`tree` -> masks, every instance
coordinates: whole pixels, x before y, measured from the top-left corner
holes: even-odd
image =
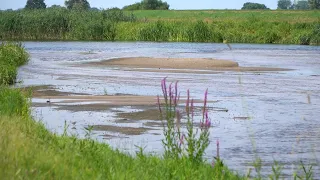
[[[50,7],[47,8],[50,9],[48,8],[52,9],[65,9],[65,7],[58,5],[53,5]]]
[[[27,0],[27,2],[25,6],[25,9],[45,9],[46,7],[46,3],[45,5],[44,0]]]
[[[320,9],[320,0],[308,0],[308,2],[310,9]]]
[[[299,0],[295,6],[295,9],[304,10],[309,9],[309,6],[308,1],[304,0],[301,0],[300,2]]]
[[[168,10],[170,6],[169,5],[167,2],[163,2],[162,0],[143,0],[140,2],[136,3],[123,7],[124,10]]]
[[[142,9],[149,10],[168,10],[169,8],[169,4],[168,6],[167,2],[163,2],[160,0],[144,0],[140,3],[142,4]]]
[[[278,0],[278,9],[291,9],[289,8],[293,5],[292,4],[291,0]]]
[[[242,8],[242,10],[247,10],[262,9],[270,9],[268,8],[263,4],[255,3],[247,2],[246,4],[245,2]]]
[[[66,7],[69,9],[85,10],[86,10],[90,9],[90,5],[88,1],[86,0],[66,0],[65,3]]]

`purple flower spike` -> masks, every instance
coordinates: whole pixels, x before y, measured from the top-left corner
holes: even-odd
[[[167,104],[167,96],[166,83],[166,78],[168,77],[166,77],[161,81],[161,85],[162,89],[164,98]]]
[[[191,103],[191,108],[192,120],[194,117],[194,100],[192,98]]]
[[[168,91],[169,91],[170,105],[171,106],[173,98],[172,85],[174,83],[170,83]]]
[[[206,128],[210,128],[211,126],[211,121],[210,120],[206,120],[205,125]]]
[[[175,86],[175,90],[174,94],[175,92],[174,101],[174,106],[177,106],[178,100],[178,81],[176,81]]]
[[[206,89],[204,96],[204,100],[203,113],[203,118],[204,118],[206,110],[207,104],[207,103],[208,89]]]
[[[157,102],[160,114],[162,115],[161,105],[160,102],[160,98],[158,94],[157,98]]]
[[[177,102],[181,101],[180,100],[180,91],[178,95]]]

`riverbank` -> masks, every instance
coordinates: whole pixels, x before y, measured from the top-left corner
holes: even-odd
[[[273,11],[269,10],[263,11],[206,10],[200,11],[135,11],[131,12],[121,11],[69,11],[62,8],[60,9],[51,9],[31,11],[6,11],[0,12],[0,40],[50,41],[54,40],[63,41],[141,41],[172,42],[212,42],[219,43],[223,42],[232,43],[250,43],[273,44],[287,44],[320,45],[320,40],[319,21],[320,11]]]

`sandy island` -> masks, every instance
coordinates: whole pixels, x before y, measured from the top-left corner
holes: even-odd
[[[118,58],[96,62],[85,63],[85,65],[94,66],[106,66],[110,67],[110,66],[130,68],[152,68],[150,69],[135,69],[141,71],[162,71],[183,70],[175,72],[185,72],[184,70],[198,70],[233,71],[280,71],[291,70],[289,69],[278,68],[260,67],[240,67],[238,63],[230,60],[222,60],[206,58],[160,58],[138,57],[130,57],[126,58]],[[197,71],[197,73],[209,73],[204,71]]]

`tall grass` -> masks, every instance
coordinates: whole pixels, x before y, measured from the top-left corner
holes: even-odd
[[[26,63],[28,60],[29,56],[25,51],[21,44],[13,43],[1,43],[0,46],[0,85],[12,84],[15,82],[17,71],[17,67],[22,65]]]
[[[319,11],[210,11],[129,11],[112,10],[98,11],[72,11],[63,9],[52,9],[29,11],[11,11],[0,12],[0,40],[84,40],[119,41],[158,41],[181,42],[222,42],[226,40],[231,43],[266,43],[289,44],[312,44],[319,45],[319,37],[318,30],[320,15]]]

